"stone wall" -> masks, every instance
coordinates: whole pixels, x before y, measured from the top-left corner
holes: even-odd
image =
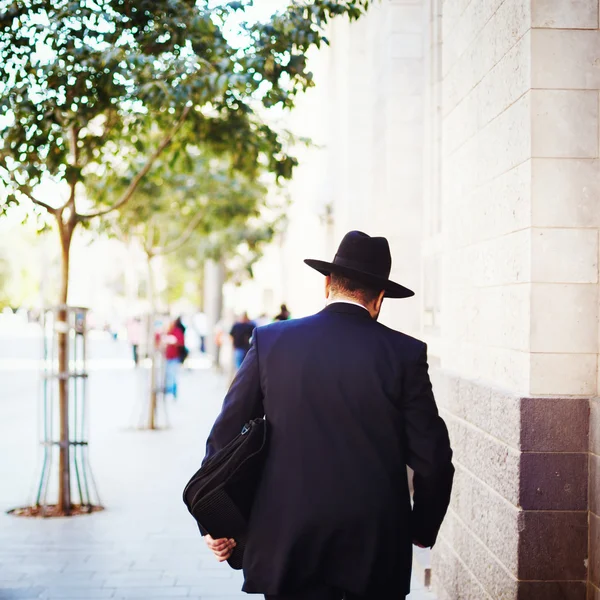
[[[447,422],[455,452],[456,477],[452,503],[433,554],[433,576],[436,590],[441,600],[473,599],[504,600],[586,600],[586,562],[588,546],[588,421],[589,407],[587,399],[522,398],[484,384],[438,371],[433,378],[437,400]]]
[[[441,88],[440,115],[429,113],[429,119],[441,121],[441,171],[442,241],[432,235],[427,242],[441,258],[441,329],[430,334],[440,349],[441,368],[437,375],[436,394],[450,429],[457,465],[455,496],[434,555],[434,581],[441,598],[540,599],[585,599],[589,550],[590,579],[598,584],[598,532],[596,516],[591,515],[588,541],[588,505],[596,511],[597,458],[588,452],[589,397],[596,393],[598,366],[598,244],[600,173],[598,166],[598,100],[600,53],[597,0],[446,0],[441,17],[435,1],[429,19],[442,22],[441,68],[430,81],[430,89]],[[595,437],[592,418],[592,451]]]

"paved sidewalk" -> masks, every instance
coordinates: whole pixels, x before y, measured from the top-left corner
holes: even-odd
[[[1,372],[0,378],[0,496],[0,600],[134,598],[155,600],[181,598],[208,600],[243,600],[240,574],[216,562],[209,554],[181,500],[183,486],[200,462],[207,433],[222,400],[224,389],[222,380],[208,371],[183,372],[180,403],[170,406],[171,429],[153,432],[135,430],[130,426],[137,421],[136,399],[143,390],[142,374],[129,370],[95,372],[90,377],[92,418],[91,453],[92,467],[106,510],[91,516],[54,520],[28,520],[6,516],[4,510],[26,504],[35,479],[37,461],[36,442],[37,384],[35,372]],[[429,600],[435,598],[423,590],[414,590],[409,600]]]

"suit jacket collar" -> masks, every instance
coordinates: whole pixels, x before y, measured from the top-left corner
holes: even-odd
[[[325,307],[322,312],[330,313],[331,312],[346,314],[367,318],[373,320],[368,310],[361,306],[340,301],[341,302],[334,302],[330,304]]]

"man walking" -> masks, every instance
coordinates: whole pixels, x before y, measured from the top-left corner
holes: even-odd
[[[230,331],[230,335],[232,340],[234,355],[233,354],[235,371],[239,369],[244,359],[250,348],[252,335],[256,325],[249,319],[248,314],[244,312],[240,320],[235,323]]]
[[[207,442],[207,457],[228,444],[249,420],[266,415],[270,436],[270,446],[252,510],[244,558],[245,592],[263,594],[270,600],[398,600],[409,593],[413,543],[423,547],[432,547],[449,503],[454,470],[446,425],[438,414],[429,379],[425,343],[379,324],[377,320],[384,298],[406,298],[414,292],[389,280],[391,257],[387,240],[354,231],[345,236],[332,263],[314,260],[304,261],[325,275],[326,309],[307,318],[275,323],[255,331],[252,346],[233,383]],[[205,538],[219,560],[228,559],[236,541]],[[414,470],[414,504],[411,508],[406,464]]]

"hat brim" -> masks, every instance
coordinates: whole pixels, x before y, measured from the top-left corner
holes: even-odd
[[[309,266],[326,276],[333,274],[338,274],[360,282],[365,284],[371,288],[384,290],[386,298],[406,298],[414,296],[414,291],[388,279],[348,267],[341,266],[336,264],[324,261],[312,259],[305,259],[304,262]]]

